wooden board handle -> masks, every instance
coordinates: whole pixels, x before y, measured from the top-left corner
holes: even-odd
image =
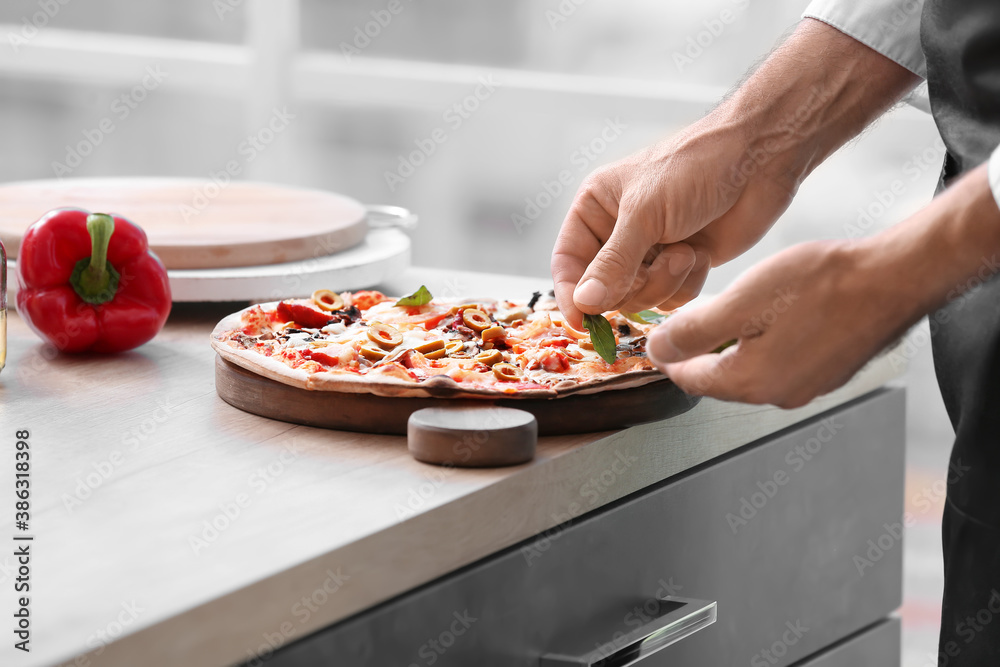
[[[409,452],[418,460],[431,464],[462,467],[493,467],[515,465],[530,461],[535,455],[539,427],[533,414],[523,410],[493,406],[429,407],[415,411],[409,417],[407,435]]]

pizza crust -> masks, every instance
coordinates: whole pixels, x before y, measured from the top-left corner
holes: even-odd
[[[655,369],[632,370],[622,374],[579,382],[567,380],[547,389],[528,389],[508,393],[491,389],[464,388],[448,375],[435,375],[421,382],[409,382],[391,377],[373,378],[356,374],[324,372],[312,373],[290,367],[284,363],[249,350],[233,347],[221,339],[225,334],[242,327],[242,315],[248,308],[225,317],[216,326],[211,335],[211,345],[223,359],[254,373],[278,382],[308,390],[347,393],[364,393],[387,397],[478,399],[555,399],[576,394],[588,394],[636,387],[664,379],[663,375]],[[275,303],[257,304],[266,309]]]

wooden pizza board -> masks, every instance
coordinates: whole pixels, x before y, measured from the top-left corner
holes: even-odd
[[[556,399],[482,399],[390,398],[371,395],[308,390],[283,384],[255,374],[216,356],[216,391],[224,401],[244,411],[273,419],[317,427],[359,432],[406,435],[409,415],[422,408],[491,405],[521,409],[532,413],[537,421],[539,436],[606,431],[669,418],[683,413],[694,407],[700,399],[686,394],[667,379],[637,387],[589,394],[578,394]]]
[[[209,180],[153,178],[104,178],[20,182],[0,186],[0,236],[11,258],[16,257],[23,234],[30,225],[51,209],[69,207],[122,215],[146,230],[152,248],[169,269],[211,269],[278,264],[329,255],[360,244],[368,229],[365,206],[352,199],[328,192],[260,183],[232,181],[224,188]]]

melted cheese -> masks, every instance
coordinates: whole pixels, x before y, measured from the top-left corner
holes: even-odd
[[[288,334],[288,340],[285,347],[292,348],[308,347],[311,341],[313,341],[312,335],[308,333],[303,332],[301,333],[296,333]]]

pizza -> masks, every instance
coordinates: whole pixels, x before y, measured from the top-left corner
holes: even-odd
[[[211,344],[223,359],[269,379],[310,390],[364,393],[395,397],[493,398],[556,398],[567,395],[638,386],[664,378],[645,356],[646,334],[664,314],[652,310],[638,314],[613,312],[600,319],[602,331],[577,331],[566,323],[551,295],[537,292],[525,301],[483,299],[437,300],[422,286],[416,293],[397,299],[375,291],[340,292],[317,290],[311,297],[256,304],[223,319],[212,332]]]

